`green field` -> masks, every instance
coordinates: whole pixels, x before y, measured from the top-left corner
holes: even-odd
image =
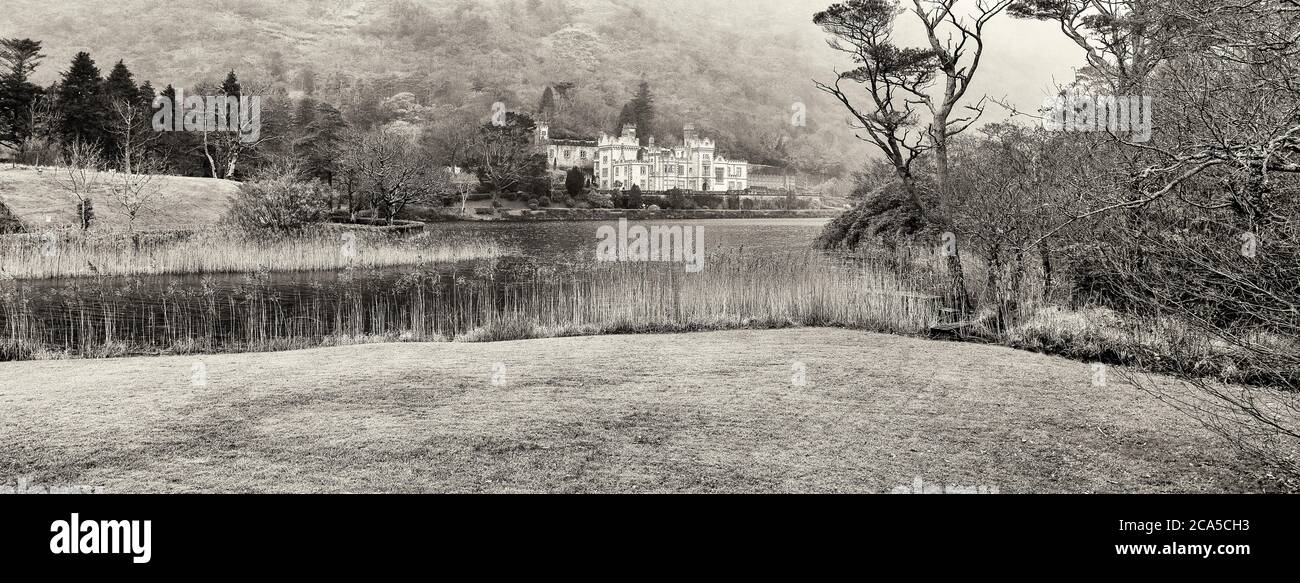
[[[1261,471],[1245,464],[1221,440],[1111,374],[1097,387],[1091,365],[997,346],[942,342],[840,329],[802,328],[677,334],[581,337],[485,343],[412,343],[364,345],[272,353],[0,363],[0,480],[11,486],[20,478],[48,486],[91,485],[115,492],[880,492],[915,483],[993,487],[1008,492],[1195,492],[1262,491]],[[195,385],[196,371],[203,371],[207,384]]]

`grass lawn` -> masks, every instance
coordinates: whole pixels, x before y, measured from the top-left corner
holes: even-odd
[[[1010,492],[1084,492],[1259,491],[1258,470],[1247,468],[1218,438],[1110,374],[1106,386],[1093,386],[1093,369],[1087,364],[995,346],[942,342],[840,329],[803,329],[583,337],[484,343],[375,344],[274,353],[0,363],[0,485],[13,485],[20,477],[45,486],[93,485],[110,492],[784,492],[882,492],[914,483],[990,486]],[[197,362],[206,370],[206,387],[192,383]],[[793,382],[798,361],[807,368],[804,387]]]
[[[156,176],[153,185],[159,186],[161,197],[156,212],[143,212],[135,224],[135,229],[195,229],[215,223],[225,211],[238,186],[237,182],[208,178],[169,176]],[[36,229],[45,228],[47,216],[51,225],[70,225],[77,223],[76,203],[71,193],[59,187],[57,180],[60,169],[46,166],[38,171],[35,167],[4,164],[0,166],[0,202],[7,206],[22,220]],[[93,196],[97,226],[125,231],[127,220],[108,194],[108,185],[116,177],[106,172],[101,175]]]

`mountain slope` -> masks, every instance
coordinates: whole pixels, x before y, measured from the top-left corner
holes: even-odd
[[[400,92],[411,92],[422,105],[445,105],[484,111],[498,99],[513,109],[532,110],[546,86],[573,82],[565,124],[574,132],[588,134],[612,130],[615,118],[642,78],[651,84],[656,96],[660,122],[654,133],[671,144],[687,121],[718,138],[724,153],[762,163],[796,162],[807,169],[835,171],[866,154],[845,128],[839,106],[813,88],[810,78],[826,74],[833,60],[810,17],[825,1],[733,0],[395,0],[387,3],[364,0],[122,0],[111,3],[83,0],[55,3],[38,0],[10,0],[15,6],[0,35],[42,39],[48,57],[36,74],[37,82],[51,83],[77,50],[88,50],[104,71],[123,58],[141,80],[149,79],[157,86],[217,81],[231,68],[245,78],[274,77],[290,90],[301,89],[303,72],[314,74],[317,96],[339,103],[381,100]],[[805,126],[794,123],[794,111],[807,111]]]

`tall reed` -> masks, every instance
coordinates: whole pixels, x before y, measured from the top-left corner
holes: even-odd
[[[72,230],[0,237],[0,277],[31,279],[104,275],[110,276],[246,272],[265,268],[275,271],[307,271],[383,267],[431,262],[448,262],[502,256],[505,251],[495,242],[464,238],[436,239],[428,233],[410,237],[372,235],[334,228],[322,227],[295,237],[271,238],[249,237],[233,231],[215,230],[193,233],[87,234]]]
[[[921,332],[937,319],[938,297],[913,292],[895,274],[806,252],[780,255],[710,254],[701,273],[689,273],[675,263],[574,261],[506,267],[491,260],[447,268],[426,265],[407,268],[397,277],[375,278],[363,270],[345,269],[333,281],[291,286],[276,285],[268,269],[248,274],[234,284],[204,278],[197,284],[150,287],[140,278],[89,278],[40,292],[10,283],[9,290],[0,285],[0,322],[11,343],[25,343],[33,355],[101,356],[132,353],[262,350],[381,340],[493,340],[628,331],[668,331],[745,326],[836,325],[906,333]]]

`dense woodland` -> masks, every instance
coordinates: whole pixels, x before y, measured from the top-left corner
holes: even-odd
[[[613,0],[504,0],[492,2],[370,1],[356,0],[257,2],[240,0],[157,2],[138,0],[67,7],[29,0],[16,0],[4,35],[40,39],[51,58],[32,78],[42,88],[58,81],[75,52],[87,50],[106,73],[119,59],[158,90],[169,85],[188,88],[219,84],[234,69],[242,82],[286,103],[283,108],[292,112],[301,96],[334,106],[350,124],[362,128],[402,121],[417,126],[467,119],[485,121],[496,101],[530,115],[544,109],[558,134],[592,136],[615,128],[643,80],[653,88],[657,109],[653,132],[663,144],[680,140],[681,127],[689,121],[717,140],[729,157],[828,174],[846,173],[867,150],[845,133],[835,103],[808,86],[827,50],[815,27],[790,27],[787,21],[808,22],[807,10],[775,1],[752,2],[744,11],[722,0],[645,2]],[[796,103],[811,113],[798,126],[790,121]],[[189,24],[184,14],[202,23]]]

